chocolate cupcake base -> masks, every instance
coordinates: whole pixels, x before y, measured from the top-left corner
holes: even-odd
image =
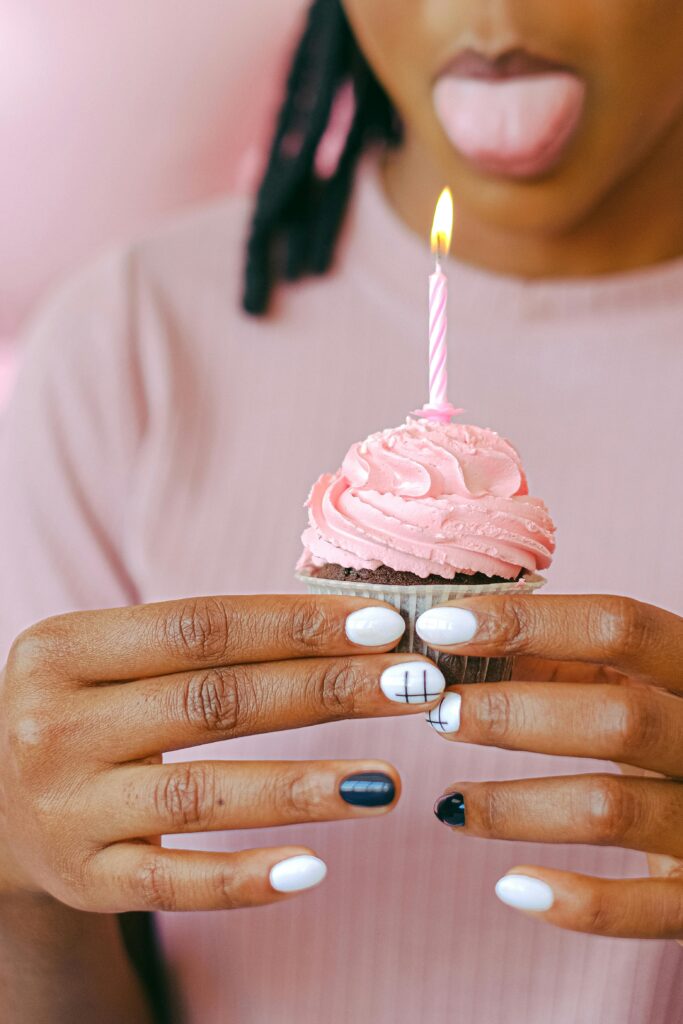
[[[343,567],[330,564],[308,572],[297,574],[297,579],[304,584],[310,593],[325,595],[350,596],[383,601],[395,607],[406,621],[406,630],[396,650],[399,653],[413,653],[426,656],[436,663],[444,674],[447,686],[483,682],[506,681],[511,677],[514,658],[484,658],[442,654],[425,644],[416,633],[415,622],[422,613],[432,607],[448,602],[483,594],[532,593],[545,584],[545,579],[538,575],[524,575],[515,581],[467,576],[465,583],[431,576],[432,583],[416,576],[420,583],[388,582],[388,574],[402,579],[413,574],[396,572],[388,567],[373,570],[375,574],[386,572],[384,579],[363,579],[335,578]],[[350,571],[364,573],[368,570]]]
[[[410,572],[395,570],[385,565],[381,565],[376,570],[347,568],[335,563],[328,563],[312,571],[311,575],[320,578],[339,581],[378,584],[394,586],[414,586],[437,585],[441,586],[505,584],[515,582],[524,576],[524,570],[512,580],[497,576],[489,577],[482,573],[469,574],[460,573],[451,578],[447,578],[434,574],[422,577]]]

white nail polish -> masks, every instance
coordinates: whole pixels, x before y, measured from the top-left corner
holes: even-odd
[[[311,855],[297,855],[276,863],[270,870],[269,878],[272,888],[283,893],[302,891],[317,885],[325,878],[327,871],[327,865],[320,859]]]
[[[435,607],[424,612],[417,620],[415,629],[422,640],[430,644],[445,645],[453,645],[468,642],[475,636],[478,626],[476,616],[468,609],[452,607]]]
[[[400,663],[393,665],[384,671],[380,679],[380,686],[383,692],[388,699],[399,703],[416,704],[428,703],[440,696],[445,688],[445,679],[440,670],[434,665],[424,661]]]
[[[507,905],[521,910],[541,912],[546,911],[552,907],[554,902],[554,893],[550,886],[543,881],[529,876],[510,874],[502,878],[496,883],[495,892],[499,899]]]
[[[397,611],[386,607],[377,606],[365,607],[350,614],[346,619],[345,628],[347,638],[353,643],[363,646],[382,646],[398,641],[405,631],[405,621]]]
[[[451,692],[446,694],[440,704],[427,713],[426,719],[437,732],[445,734],[452,734],[457,732],[460,727],[461,697],[459,693]]]

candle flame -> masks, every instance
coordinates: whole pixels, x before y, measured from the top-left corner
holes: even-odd
[[[453,224],[453,197],[449,188],[444,188],[437,203],[435,211],[431,234],[431,250],[438,256],[447,256],[450,249]]]

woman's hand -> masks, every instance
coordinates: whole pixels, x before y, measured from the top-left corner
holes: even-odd
[[[75,909],[109,913],[149,909],[202,910],[268,903],[320,881],[326,867],[305,848],[287,847],[221,854],[162,849],[158,835],[372,816],[392,808],[400,786],[393,767],[374,761],[293,763],[200,761],[163,765],[160,752],[222,739],[355,717],[370,717],[424,711],[442,696],[444,677],[428,660],[388,654],[405,628],[399,613],[376,602],[328,597],[229,597],[209,598],[63,616],[43,621],[20,636],[10,654],[0,686],[0,892],[45,892]]]
[[[514,676],[525,681],[454,687],[428,716],[435,729],[451,740],[550,754],[610,760],[622,763],[628,776],[595,774],[475,784],[459,783],[437,803],[436,813],[445,823],[461,827],[464,834],[521,841],[594,844],[630,848],[648,853],[652,879],[606,880],[543,868],[515,867],[495,888],[502,901],[564,928],[603,935],[649,938],[683,938],[683,619],[663,610],[624,598],[604,596],[475,598],[426,612],[418,622],[418,633],[432,645],[447,653],[485,656],[520,655]]]

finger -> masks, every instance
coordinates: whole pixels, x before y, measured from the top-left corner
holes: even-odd
[[[578,776],[517,780],[506,782],[460,783],[438,800],[434,811],[442,822],[466,834],[488,838],[546,843],[583,844],[620,847],[679,857],[683,856],[683,785],[669,780],[625,777],[608,774],[588,774]]]
[[[151,835],[265,827],[316,821],[342,820],[384,814],[395,806],[400,789],[399,777],[392,766],[379,761],[247,762],[196,761],[155,766],[123,766],[97,783],[90,792],[90,805],[102,808],[96,823],[100,837],[108,842]]]
[[[679,696],[651,687],[625,687],[585,684],[495,683],[456,687],[448,691],[442,703],[428,713],[428,720],[435,730],[449,740],[563,756],[587,757],[618,762],[676,777],[683,776],[683,701]]]
[[[377,650],[391,649],[403,633],[406,625],[397,611],[389,606],[373,600],[325,596],[270,595],[264,596],[204,597],[95,612],[82,612],[56,617],[37,624],[20,637],[13,650],[14,660],[28,669],[49,660],[52,669],[86,682],[120,681],[215,666],[317,656],[348,655],[370,647]]]
[[[326,872],[325,864],[304,847],[258,849],[235,853],[216,853],[170,850],[146,843],[118,843],[99,852],[91,861],[88,874],[89,892],[86,909],[102,913],[118,913],[130,911],[184,911],[221,910],[256,906],[280,901],[290,894],[310,888],[322,882]]]
[[[110,762],[148,757],[155,753],[240,736],[294,728],[342,719],[376,717],[423,712],[441,698],[445,684],[443,674],[429,661],[405,655],[368,655],[353,658],[308,660],[215,668],[107,687],[106,692],[88,687],[79,695],[83,713],[102,742],[102,756]]]
[[[683,939],[683,879],[652,879],[612,880],[595,878],[573,873],[537,867],[516,867],[496,884],[496,894],[507,905],[527,912],[531,916],[568,930],[612,937],[653,939]]]
[[[583,662],[561,661],[521,655],[513,659],[512,679],[527,682],[561,682],[574,683],[624,685],[634,682],[633,678],[605,665]]]
[[[626,598],[610,596],[577,596],[500,595],[492,597],[478,597],[428,610],[416,622],[417,633],[430,645],[447,653],[463,653],[481,657],[521,654],[553,660],[603,663],[620,671],[640,676],[654,683],[674,689],[683,689],[680,668],[683,657],[683,619],[667,611]]]

